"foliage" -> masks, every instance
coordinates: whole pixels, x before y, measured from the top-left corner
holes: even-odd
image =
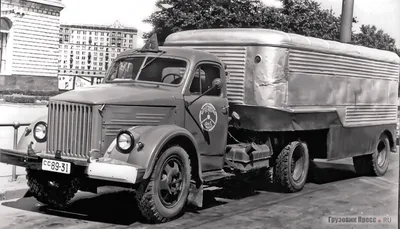
[[[8,89],[4,90],[0,90],[0,95],[7,95],[18,94],[34,96],[54,96],[62,93],[62,91],[50,91],[32,90],[31,90],[13,89]]]
[[[277,20],[281,21],[282,27],[268,26],[274,22],[268,20],[272,10],[267,10],[268,14],[264,13],[264,18],[266,19],[267,23],[263,25],[264,28],[268,28],[280,30],[286,32],[325,39],[332,40],[339,40],[340,30],[340,17],[334,15],[332,10],[326,10],[321,8],[320,3],[312,0],[283,0],[283,8],[280,13],[275,11],[274,13],[280,15],[278,18],[272,18],[272,20]],[[355,22],[354,18],[353,22]]]
[[[261,24],[262,20],[260,12],[261,12],[263,8],[261,3],[254,4],[247,0],[157,0],[156,6],[163,9],[155,12],[144,22],[153,24],[154,29],[153,33],[156,32],[158,36],[159,43],[162,44],[166,37],[170,34],[178,31],[195,29],[218,28],[257,27]],[[162,6],[164,4],[168,4],[173,7],[167,9]]]
[[[361,33],[353,34],[352,39],[352,43],[372,48],[374,48],[396,52],[400,57],[400,49],[396,48],[396,46],[395,39],[386,33],[381,29],[377,30],[376,26],[370,25],[362,25],[360,29]]]
[[[4,96],[4,102],[15,103],[27,103],[31,104],[36,102],[36,101],[35,97],[31,96],[15,95],[8,95]]]
[[[172,33],[184,30],[214,28],[267,28],[330,40],[334,40],[338,41],[340,37],[340,16],[336,16],[331,10],[322,9],[319,3],[314,0],[281,0],[284,8],[280,9],[265,6],[261,1],[239,0],[158,0],[156,6],[161,9],[150,15],[144,22],[152,24],[154,29],[149,35],[155,32],[158,36],[159,43],[162,44],[168,35]],[[353,39],[352,43],[369,47],[387,50],[396,52],[400,55],[400,50],[395,48],[395,40],[381,30],[378,30],[375,26],[367,25],[361,25],[361,32],[352,34]],[[170,8],[164,8],[163,5],[170,5]],[[358,22],[353,17],[353,23]]]

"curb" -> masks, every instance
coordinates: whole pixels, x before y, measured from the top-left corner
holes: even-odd
[[[24,188],[18,188],[11,190],[0,191],[0,201],[5,201],[7,200],[20,198],[24,197],[27,191],[28,191],[28,187]]]
[[[11,181],[11,176],[0,177],[0,201],[3,201],[12,199],[23,198],[26,194],[29,189],[27,184],[27,180],[26,180],[24,175],[18,175],[16,181]]]

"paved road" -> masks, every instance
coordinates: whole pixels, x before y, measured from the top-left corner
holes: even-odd
[[[70,208],[63,212],[53,210],[41,205],[33,198],[27,198],[2,202],[0,206],[0,228],[18,228],[22,229],[31,228],[169,228],[217,228],[221,229],[240,228],[291,228],[295,229],[308,228],[318,229],[323,228],[397,228],[398,178],[398,173],[399,164],[398,155],[394,153],[387,176],[381,177],[355,177],[350,160],[342,161],[334,170],[332,164],[321,162],[317,163],[319,168],[313,173],[313,177],[302,192],[294,194],[279,194],[267,188],[256,187],[255,193],[242,192],[232,197],[222,190],[205,192],[205,207],[199,211],[191,210],[182,217],[172,222],[161,225],[150,225],[140,222],[131,193],[112,192],[108,189],[102,189],[100,194],[96,195],[85,193],[79,193]],[[392,222],[388,224],[379,223],[373,224],[357,224],[343,225],[328,223],[328,216],[374,216],[382,220],[384,216],[391,217]],[[254,186],[263,186],[258,184],[254,182]]]

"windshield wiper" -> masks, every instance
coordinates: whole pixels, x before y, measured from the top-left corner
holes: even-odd
[[[140,68],[138,73],[137,76],[137,77],[140,76],[141,72],[148,66],[156,59],[160,57],[162,55],[166,53],[166,51],[162,51],[161,53],[154,57],[148,62]]]

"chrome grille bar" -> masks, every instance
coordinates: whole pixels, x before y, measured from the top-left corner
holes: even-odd
[[[47,148],[48,153],[53,154],[59,150],[61,151],[61,155],[72,157],[87,158],[91,146],[92,124],[92,107],[87,105],[77,104],[62,102],[53,102],[55,101],[49,103],[48,119],[49,119],[48,128],[48,135]]]

